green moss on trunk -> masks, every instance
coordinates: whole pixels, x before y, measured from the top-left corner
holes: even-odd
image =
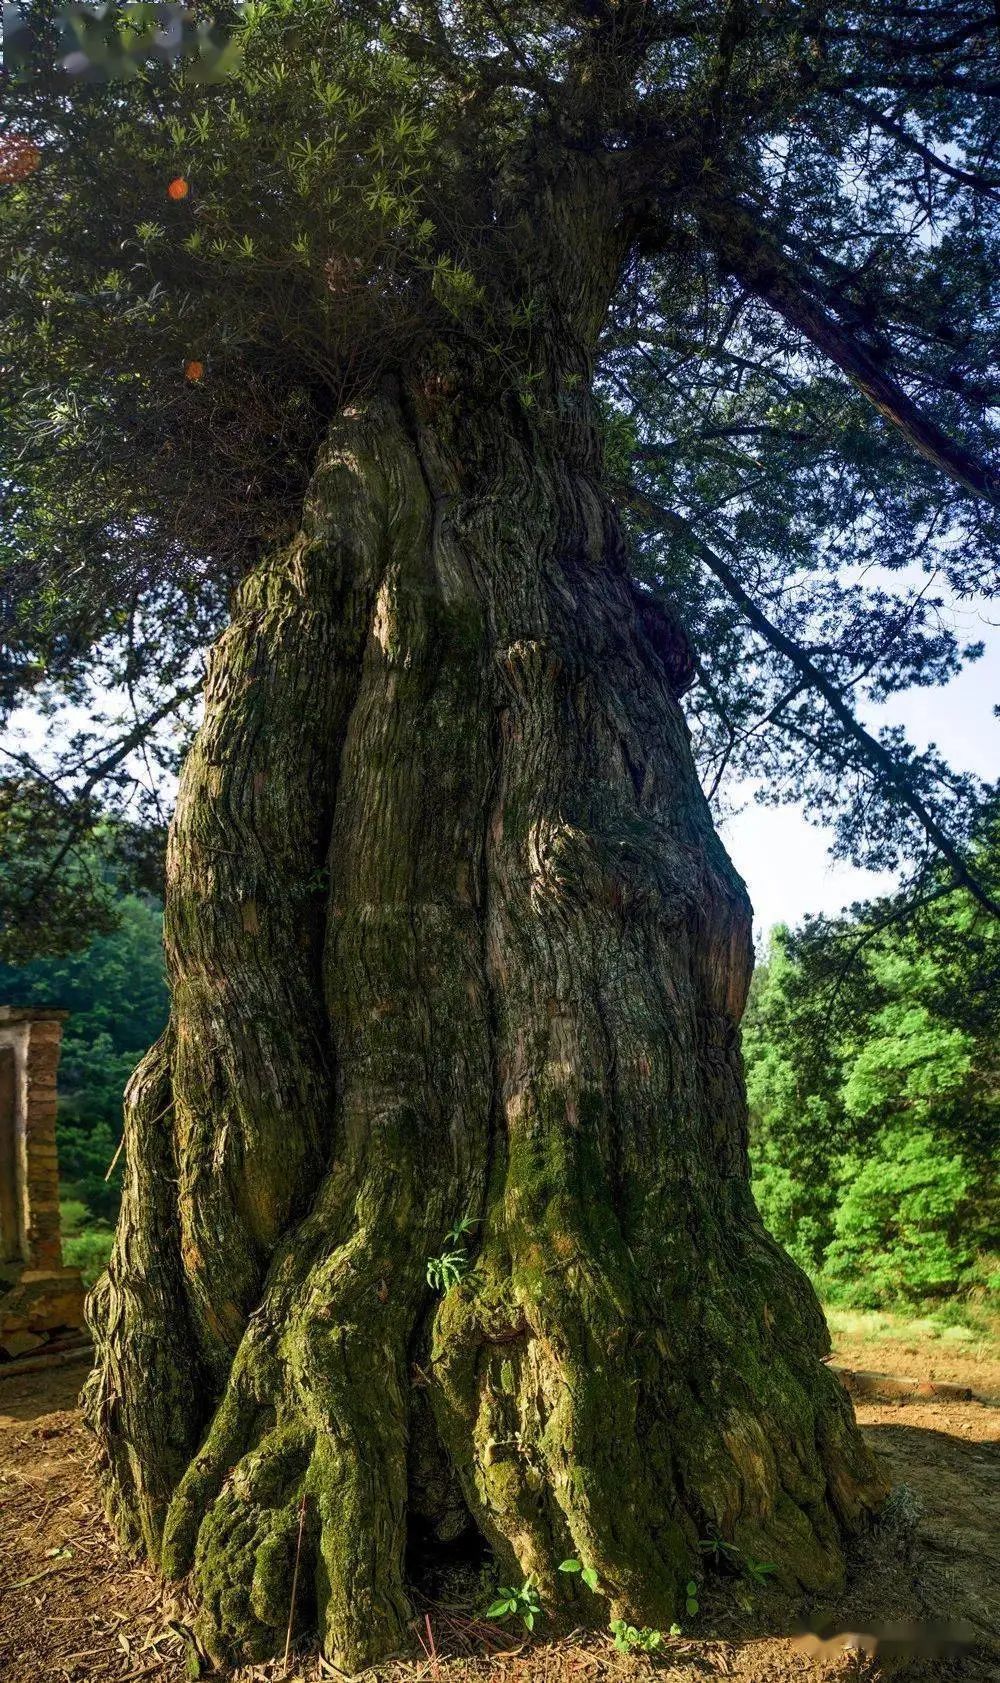
[[[844,1543],[883,1491],[844,1397],[822,1364],[827,1334],[809,1284],[764,1232],[750,1197],[738,1028],[751,967],[750,910],[700,794],[672,673],[629,584],[617,515],[601,489],[593,427],[563,431],[481,394],[440,413],[416,384],[378,397],[336,423],[318,469],[300,541],[251,578],[213,663],[205,722],[187,771],[171,844],[167,929],[174,1002],[169,1035],[133,1088],[128,1125],[129,1176],[116,1250],[93,1311],[99,1354],[88,1401],[114,1520],[173,1576],[193,1569],[208,1646],[220,1656],[265,1656],[283,1645],[301,1498],[307,1499],[302,1607],[314,1607],[326,1652],[349,1671],[409,1644],[404,1563],[408,1526],[454,1538],[467,1516],[494,1548],[502,1576],[534,1573],[549,1608],[664,1627],[678,1615],[701,1537],[711,1530],[776,1566],[787,1587],[828,1588],[842,1573]],[[425,1275],[453,1223],[474,1217],[469,1272],[436,1304]],[[598,1571],[603,1595],[587,1598],[557,1564],[571,1553]]]

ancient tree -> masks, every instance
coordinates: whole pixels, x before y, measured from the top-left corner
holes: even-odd
[[[12,91],[16,127],[39,151],[8,185],[5,294],[16,305],[21,376],[7,402],[22,450],[8,476],[24,600],[51,604],[46,629],[12,638],[11,672],[34,684],[33,646],[55,674],[121,635],[136,685],[158,668],[169,697],[143,721],[152,730],[192,688],[191,651],[232,585],[171,827],[165,891],[171,1022],[128,1090],[124,1198],[113,1260],[90,1305],[98,1359],[86,1393],[108,1509],[120,1537],[174,1576],[191,1572],[213,1652],[265,1656],[284,1643],[301,1501],[306,1496],[301,1617],[346,1670],[407,1645],[407,1553],[484,1538],[505,1582],[533,1573],[549,1611],[669,1625],[708,1534],[771,1564],[789,1592],[835,1585],[850,1537],[877,1511],[885,1485],[823,1360],[829,1341],[811,1285],[765,1232],[750,1195],[739,1029],[752,963],[750,904],[713,828],[679,697],[719,693],[678,608],[727,600],[789,691],[766,702],[805,765],[882,792],[882,841],[914,833],[968,886],[956,786],[863,729],[850,703],[857,665],[883,686],[954,669],[954,641],[888,597],[838,645],[781,629],[781,606],[724,545],[730,480],[756,461],[766,490],[743,485],[749,543],[794,557],[829,538],[850,494],[861,545],[884,518],[917,555],[936,509],[944,531],[990,532],[997,495],[977,323],[989,282],[992,12],[594,1],[263,4],[242,19],[223,81],[148,62],[133,79],[76,81],[38,54]],[[141,724],[84,766],[42,876],[57,874],[100,775],[115,775],[143,737]],[[715,412],[691,356],[733,375]],[[598,1574],[597,1597],[556,1568],[570,1555]],[[921,232],[921,197],[938,195],[944,236]],[[952,304],[929,304],[947,271]]]

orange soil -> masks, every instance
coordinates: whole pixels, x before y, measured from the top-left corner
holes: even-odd
[[[498,1649],[500,1635],[485,1649],[472,1628],[440,1607],[430,1605],[422,1614],[416,1659],[379,1668],[379,1683],[644,1683],[656,1674],[667,1683],[719,1677],[742,1683],[799,1683],[807,1677],[856,1679],[877,1674],[993,1683],[1000,1674],[1000,1452],[997,1410],[979,1403],[922,1401],[859,1404],[858,1416],[873,1447],[887,1457],[898,1493],[896,1521],[864,1546],[837,1604],[805,1611],[812,1630],[857,1634],[816,1653],[817,1641],[797,1638],[778,1593],[707,1586],[691,1634],[672,1641],[655,1661],[637,1655],[619,1656],[603,1635],[581,1635]],[[0,1381],[0,1678],[5,1683],[181,1683],[193,1674],[197,1654],[183,1597],[165,1591],[153,1573],[120,1557],[94,1499],[90,1445],[74,1403],[84,1368],[63,1368]],[[307,1641],[288,1674],[293,1683],[341,1676],[308,1650]],[[284,1677],[281,1663],[232,1674],[231,1683]],[[850,1347],[839,1346],[836,1360],[868,1369],[875,1365],[870,1340],[852,1361]],[[866,1656],[873,1634],[881,1639],[875,1659]],[[893,1372],[905,1373],[895,1346]],[[936,1377],[965,1377],[942,1369]]]

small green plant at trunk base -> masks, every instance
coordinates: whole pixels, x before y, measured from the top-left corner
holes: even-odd
[[[533,1632],[535,1619],[542,1611],[534,1583],[533,1575],[529,1575],[520,1587],[501,1587],[497,1593],[497,1597],[485,1613],[487,1618],[503,1620],[513,1615],[520,1616],[527,1630]]]
[[[623,1653],[638,1651],[646,1653],[654,1653],[661,1649],[663,1642],[663,1634],[658,1630],[647,1627],[638,1628],[620,1619],[614,1619],[610,1624],[616,1650]],[[675,1627],[671,1634],[679,1634],[679,1627]]]
[[[736,1545],[726,1542],[715,1534],[699,1540],[699,1548],[700,1552],[710,1557],[717,1566],[725,1563],[730,1564],[737,1568],[741,1558],[741,1551]]]
[[[594,1593],[598,1593],[599,1579],[596,1570],[591,1567],[584,1567],[579,1560],[571,1557],[561,1563],[558,1568],[560,1572],[571,1574],[579,1574],[583,1583]]]
[[[728,1565],[736,1572],[743,1574],[759,1586],[763,1586],[776,1569],[772,1563],[759,1561],[747,1555],[737,1546],[727,1542],[715,1535],[699,1540],[699,1551],[710,1557],[717,1566]],[[696,1586],[689,1584],[687,1590],[689,1595],[696,1594]]]
[[[685,1609],[689,1616],[693,1616],[697,1614],[699,1610],[699,1603],[697,1597],[697,1584],[692,1580],[686,1584],[686,1594]]]

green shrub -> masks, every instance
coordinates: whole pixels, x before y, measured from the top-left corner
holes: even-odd
[[[87,1208],[84,1202],[73,1198],[63,1198],[60,1202],[60,1220],[63,1239],[79,1234],[87,1227],[89,1219]]]
[[[95,1226],[78,1233],[63,1237],[63,1258],[66,1265],[81,1268],[84,1286],[90,1289],[107,1266],[114,1238],[113,1231],[109,1228]]]

